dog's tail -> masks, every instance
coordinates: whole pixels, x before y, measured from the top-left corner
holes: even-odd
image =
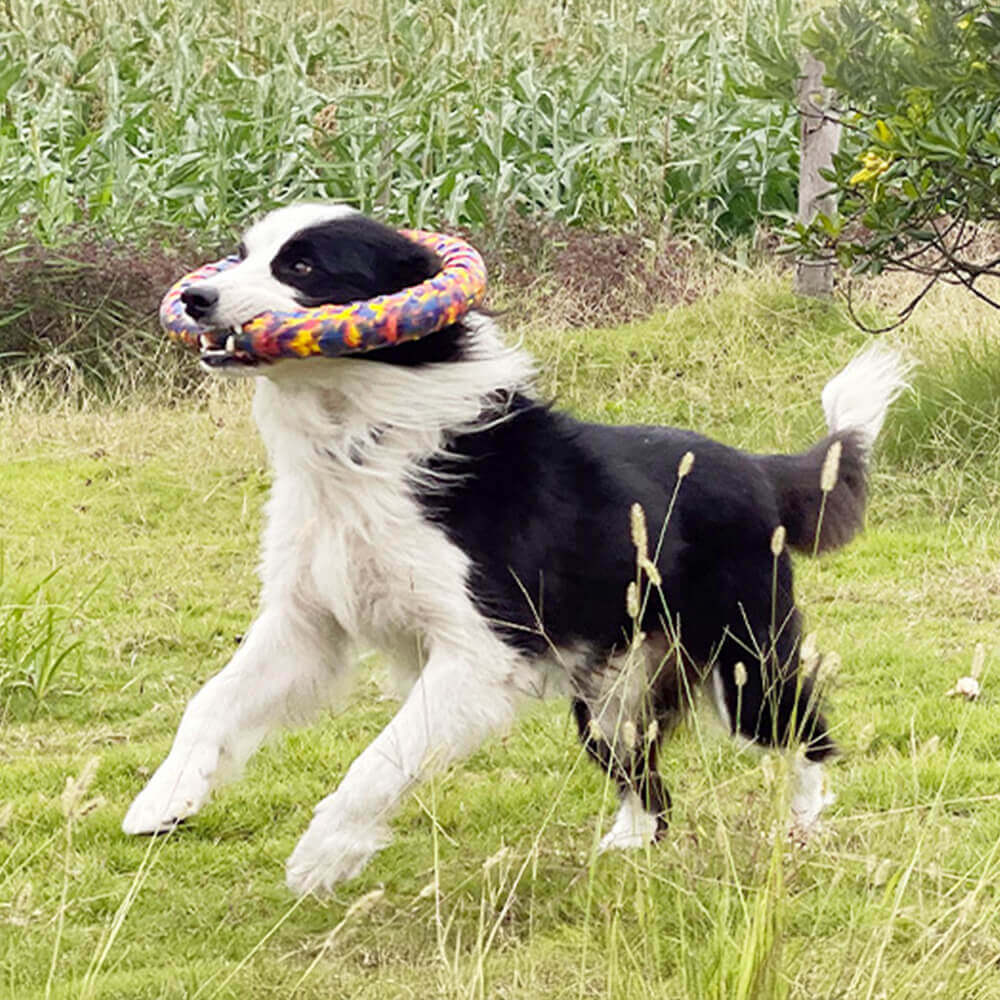
[[[807,452],[801,454],[761,456],[762,463],[774,487],[788,545],[810,555],[844,546],[862,527],[867,497],[868,456],[883,424],[889,406],[907,386],[906,376],[912,366],[897,352],[877,344],[853,358],[848,365],[828,382],[822,393],[822,403],[830,434]]]

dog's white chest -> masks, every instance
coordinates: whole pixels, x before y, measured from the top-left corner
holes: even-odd
[[[361,474],[354,480],[344,476],[279,475],[272,488],[262,569],[266,600],[289,600],[329,613],[349,635],[377,643],[401,632],[428,631],[456,626],[473,611],[466,594],[467,559],[439,530],[422,517],[415,501],[398,483]]]
[[[423,403],[407,402],[398,418],[399,426],[382,424],[365,412],[370,406],[382,411],[407,399],[405,373],[345,362],[333,372],[320,364],[314,381],[291,361],[291,369],[278,385],[269,379],[260,379],[253,411],[270,454],[275,477],[269,502],[261,572],[264,604],[287,603],[320,615],[329,614],[349,635],[378,646],[396,642],[402,633],[461,643],[485,641],[483,618],[476,610],[468,590],[470,559],[419,506],[412,480],[422,474],[422,460],[439,446],[440,433],[412,426],[412,413]],[[384,400],[375,408],[381,382],[386,382]]]
[[[376,512],[359,512],[360,519],[350,518],[339,524],[318,525],[311,552],[307,553],[309,579],[317,597],[350,634],[371,637],[400,628],[419,619],[420,611],[415,595],[423,589],[418,579],[420,569],[401,556],[399,539],[390,524]]]

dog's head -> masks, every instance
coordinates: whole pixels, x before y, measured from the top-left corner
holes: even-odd
[[[434,252],[348,207],[335,204],[295,204],[270,213],[246,231],[239,247],[240,264],[187,288],[180,296],[187,313],[198,323],[223,335],[266,311],[285,312],[327,304],[345,304],[399,291],[418,284],[438,273],[442,263]],[[412,365],[453,359],[460,352],[461,328],[447,327],[425,338],[353,356],[375,361]],[[252,371],[256,362],[245,355],[214,353],[204,359],[212,368]]]

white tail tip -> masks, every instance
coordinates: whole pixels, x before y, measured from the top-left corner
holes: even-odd
[[[829,381],[822,391],[822,403],[830,433],[851,430],[860,433],[866,450],[870,450],[881,431],[889,406],[909,385],[907,377],[914,365],[898,351],[877,342],[855,356],[848,365]]]

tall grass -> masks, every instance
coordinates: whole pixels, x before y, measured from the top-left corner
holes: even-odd
[[[53,582],[59,568],[37,579],[24,579],[16,565],[11,565],[0,545],[0,720],[27,704],[35,708],[58,689],[74,659],[78,660],[82,641],[78,636],[79,622],[75,619],[97,586],[71,606],[54,599]]]
[[[479,228],[500,225],[511,212],[533,212],[567,221],[605,225],[640,220],[684,219],[715,235],[749,231],[764,211],[791,208],[795,161],[794,122],[784,104],[736,96],[726,82],[733,69],[746,66],[747,24],[766,29],[788,0],[718,0],[694,7],[680,0],[651,4],[622,0],[554,4],[457,0],[437,5],[369,0],[343,5],[298,2],[205,3],[200,0],[54,0],[45,4],[8,0],[0,7],[0,97],[4,140],[0,145],[0,232],[30,214],[39,233],[51,241],[70,223],[97,220],[118,236],[169,223],[220,234],[273,202],[309,197],[340,198],[390,219],[420,225],[443,221]]]

